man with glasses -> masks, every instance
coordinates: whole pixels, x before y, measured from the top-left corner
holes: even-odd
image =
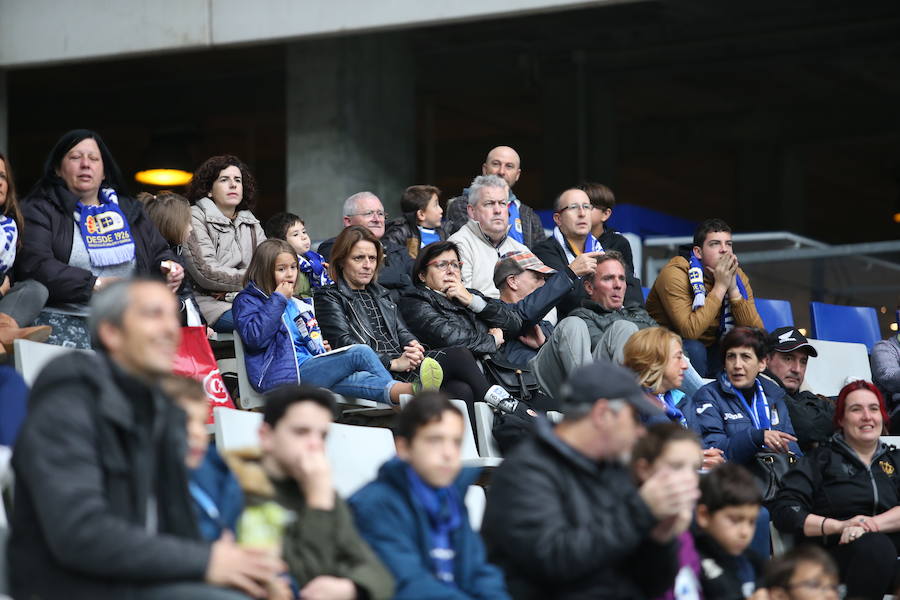
[[[510,237],[531,248],[546,237],[541,220],[532,208],[520,201],[512,191],[521,174],[521,166],[519,154],[512,148],[507,146],[497,146],[489,152],[482,166],[482,175],[495,175],[505,180],[510,190],[509,195],[508,219]],[[448,235],[454,234],[465,226],[468,219],[467,199],[472,189],[466,188],[459,197],[453,198],[448,201],[445,228]]]
[[[355,225],[366,227],[382,245],[384,252],[384,263],[378,275],[378,283],[389,290],[392,300],[397,301],[402,290],[412,286],[411,274],[413,262],[405,247],[388,240],[383,240],[387,215],[379,198],[371,192],[363,191],[352,195],[345,200],[343,207],[343,228]],[[326,260],[330,260],[330,253],[336,237],[321,242],[317,250]]]
[[[509,235],[509,188],[507,182],[497,175],[483,175],[475,178],[468,189],[467,208],[469,220],[464,227],[448,238],[457,245],[462,263],[462,280],[465,287],[476,289],[487,297],[499,299],[499,292],[493,281],[494,267],[501,256],[512,251],[529,251],[526,246]]]
[[[600,243],[591,233],[593,206],[589,197],[583,190],[572,188],[564,191],[555,199],[553,219],[556,225],[551,236],[534,247],[534,252],[545,264],[554,269],[561,270],[572,263],[578,257],[583,255],[597,256],[604,251]],[[556,306],[560,317],[564,317],[572,310],[579,307],[587,295],[583,286],[578,285]],[[625,302],[626,306],[639,306],[643,304],[640,282],[631,272],[626,269],[626,286]]]

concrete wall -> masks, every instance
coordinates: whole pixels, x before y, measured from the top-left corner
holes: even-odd
[[[6,72],[0,68],[0,150],[8,154],[8,133],[9,129],[8,108],[8,102],[6,78]]]
[[[372,1],[366,0],[118,0],[0,0],[0,67],[34,65],[127,55],[293,39],[314,36],[354,33],[559,10],[633,0],[458,0],[451,2],[412,0]]]

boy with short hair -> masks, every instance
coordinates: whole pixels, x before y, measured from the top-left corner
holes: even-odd
[[[766,568],[763,584],[770,600],[837,600],[840,596],[838,569],[833,559],[823,548],[813,545],[801,545],[770,561]]]
[[[397,587],[395,599],[423,600],[481,598],[502,600],[509,598],[501,571],[487,562],[481,538],[471,529],[464,500],[469,485],[476,481],[478,469],[462,469],[460,450],[465,423],[461,412],[441,392],[423,392],[409,402],[399,416],[395,433],[398,457],[387,462],[380,469],[377,479],[354,494],[350,500],[360,532],[394,574]]]
[[[701,558],[701,581],[704,597],[720,600],[742,600],[753,595],[763,562],[749,547],[753,538],[762,501],[762,497],[755,479],[744,467],[734,463],[724,463],[700,478],[701,496],[696,509],[696,546]]]
[[[408,253],[412,258],[416,258],[420,248],[431,243],[446,239],[445,233],[441,227],[443,212],[439,199],[441,190],[434,186],[428,185],[414,185],[405,189],[401,197],[401,208],[402,216],[395,219],[388,224],[383,239],[389,240],[407,248]]]
[[[295,287],[294,296],[301,298],[311,298],[314,289],[324,287],[333,283],[327,271],[327,264],[323,256],[311,249],[311,241],[306,229],[304,221],[298,216],[292,213],[282,212],[274,215],[267,221],[264,228],[267,238],[273,238],[287,241],[297,254],[299,271]]]

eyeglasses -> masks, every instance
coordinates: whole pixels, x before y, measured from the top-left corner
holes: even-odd
[[[447,271],[451,269],[461,272],[461,268],[464,262],[460,261],[453,261],[441,260],[439,261],[432,261],[426,264],[429,266],[433,266],[440,271]]]
[[[572,204],[564,207],[558,210],[557,213],[561,213],[569,210],[574,211],[578,211],[591,212],[594,207],[592,204],[589,203],[585,204]]]
[[[370,218],[374,215],[380,218],[388,218],[388,213],[382,210],[369,210],[364,212],[355,213],[348,216],[362,216],[366,218]]]

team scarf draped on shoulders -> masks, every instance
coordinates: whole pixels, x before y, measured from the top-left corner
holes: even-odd
[[[12,267],[15,261],[17,248],[18,234],[17,224],[13,218],[4,215],[0,215],[0,283],[2,283],[2,278]]]
[[[423,508],[428,519],[431,545],[429,554],[432,558],[435,576],[441,581],[455,586],[454,570],[455,552],[451,542],[451,533],[463,524],[463,502],[458,491],[453,485],[443,488],[433,488],[422,479],[410,465],[406,465],[406,472],[411,494]]]
[[[723,376],[721,380],[726,388],[736,395],[742,403],[753,423],[756,429],[771,429],[771,413],[768,400],[758,376],[755,381],[755,391],[752,406],[748,405],[742,392],[733,386],[727,376]]]
[[[706,295],[706,290],[703,277],[703,268],[699,259],[691,252],[689,258],[688,278],[693,293],[692,312],[705,305]],[[722,304],[722,316],[720,320],[719,335],[719,339],[734,327],[735,322],[730,302],[726,294]],[[748,299],[748,295],[744,284],[739,274],[735,273],[735,278],[736,284],[741,295],[744,300]]]
[[[298,260],[299,270],[306,275],[313,289],[324,287],[334,283],[329,276],[325,267],[324,257],[311,249],[302,255],[298,255]]]
[[[658,394],[654,392],[649,388],[644,388],[645,392],[658,398],[665,411],[665,415],[671,421],[676,422],[686,428],[688,427],[688,423],[684,414],[677,406],[675,395],[672,390],[667,392]]]
[[[85,205],[79,201],[75,206],[79,216],[80,232],[91,261],[92,266],[99,267],[123,264],[135,259],[135,247],[128,221],[119,206],[119,200],[114,190],[110,188],[101,188],[98,195],[99,205]]]
[[[571,263],[576,257],[558,226],[555,226],[553,232],[553,236],[563,249],[568,263]],[[593,235],[589,233],[584,243],[583,252],[605,252],[599,241]]]

